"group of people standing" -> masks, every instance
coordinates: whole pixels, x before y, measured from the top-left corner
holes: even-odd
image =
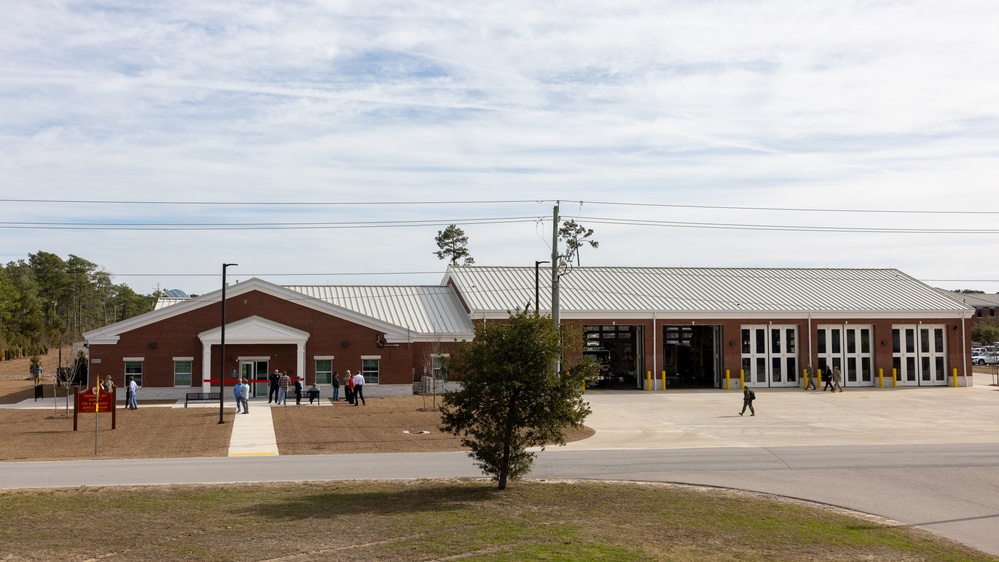
[[[302,378],[292,378],[287,371],[283,372],[277,370],[268,378],[269,386],[268,403],[276,403],[280,405],[287,405],[287,396],[290,389],[294,389],[296,405],[301,405],[304,387]],[[343,380],[346,401],[350,404],[356,405],[367,405],[362,391],[366,380],[360,372],[352,375],[349,369]],[[339,373],[334,371],[332,379],[333,394],[332,401],[339,401],[341,381]],[[319,399],[320,388],[314,383],[308,390],[309,403],[312,404]],[[248,384],[247,389],[242,392],[244,399],[249,396]]]
[[[248,400],[250,393],[250,387],[248,383],[245,379],[240,379],[234,386],[234,396],[236,403],[236,413],[248,414]]]
[[[352,376],[349,369],[344,377],[343,384],[345,391],[345,398],[348,404],[352,404],[358,406],[358,400],[362,405],[367,405],[363,393],[363,387],[365,383],[365,379],[360,371]],[[333,385],[333,401],[339,401],[339,389],[341,385],[340,374],[334,370],[332,383]]]
[[[126,379],[126,408],[133,410],[137,409],[137,395],[138,385],[132,376],[128,376]],[[109,374],[101,384],[102,389],[106,392],[113,393],[116,387],[110,375]]]

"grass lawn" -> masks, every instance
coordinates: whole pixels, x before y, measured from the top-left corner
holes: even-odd
[[[0,559],[51,560],[415,560],[718,560],[968,561],[996,559],[916,529],[891,526],[873,519],[861,519],[806,505],[749,494],[666,485],[574,482],[519,482],[503,493],[485,480],[259,484],[14,491],[0,493]]]

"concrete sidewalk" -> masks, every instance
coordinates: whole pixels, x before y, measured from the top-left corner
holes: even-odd
[[[228,456],[233,457],[264,456],[275,456],[279,455],[272,415],[271,408],[299,407],[315,407],[332,406],[328,399],[322,397],[315,403],[310,405],[305,397],[301,406],[296,405],[292,397],[286,405],[264,402],[263,397],[249,399],[249,414],[241,414],[235,415],[229,445]],[[219,406],[212,404],[199,403],[188,407],[209,407],[216,408]],[[179,401],[178,406],[183,408],[183,401]],[[230,407],[235,408],[235,404],[233,400]]]

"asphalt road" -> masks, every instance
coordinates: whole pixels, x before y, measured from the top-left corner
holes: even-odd
[[[530,477],[546,479],[584,479],[683,483],[751,490],[798,498],[874,514],[929,530],[999,556],[999,493],[999,444],[958,444],[954,445],[838,446],[590,451],[547,450],[540,453]],[[0,463],[0,488],[148,485],[179,483],[273,482],[286,481],[397,479],[483,476],[464,453],[339,455],[12,463]]]

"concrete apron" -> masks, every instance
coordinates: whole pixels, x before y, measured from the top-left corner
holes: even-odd
[[[973,387],[912,387],[885,389],[851,387],[836,393],[818,390],[754,388],[756,416],[739,415],[742,405],[742,392],[718,390],[616,391],[592,389],[584,394],[593,411],[584,424],[596,430],[594,437],[565,445],[558,450],[655,449],[716,447],[759,447],[809,445],[961,443],[974,442],[999,442],[999,387],[993,386],[990,375],[976,375]]]

